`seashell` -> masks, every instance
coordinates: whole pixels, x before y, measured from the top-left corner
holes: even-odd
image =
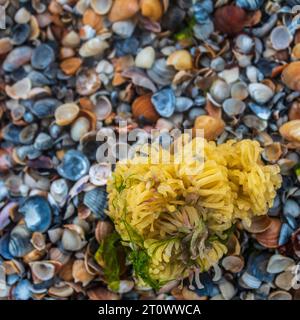
[[[29,197],[19,209],[19,211],[24,215],[25,223],[27,227],[30,231],[44,232],[50,227],[52,216],[51,208],[48,202],[44,197],[36,195]]]
[[[160,116],[168,118],[169,117],[174,113],[176,100],[173,90],[170,88],[166,88],[159,91],[152,95],[151,100],[152,103],[155,109]]]
[[[258,289],[261,285],[262,283],[263,282],[247,272],[244,272],[240,278],[242,286],[251,289]]]
[[[108,221],[98,221],[95,230],[95,236],[98,243],[100,244],[100,242],[104,239],[110,234],[112,233],[113,229],[113,225]]]
[[[299,132],[300,126],[300,120],[293,120],[285,123],[279,128],[279,131],[282,137],[287,140],[293,142],[300,142],[300,130]]]
[[[95,96],[94,108],[93,112],[95,113],[97,120],[101,120],[100,121],[104,120],[111,114],[112,110],[112,105],[109,99],[105,96],[97,96],[96,98]]]
[[[100,164],[95,164],[91,166],[89,171],[90,181],[93,184],[97,186],[102,186],[106,185],[107,181],[111,176],[112,172],[111,164],[105,163],[98,163]]]
[[[228,116],[235,116],[241,114],[245,111],[246,106],[244,102],[243,101],[231,98],[229,99],[227,99],[223,102],[222,106],[225,112]]]
[[[293,281],[295,278],[295,270],[294,272],[290,270],[289,271],[285,271],[277,275],[277,276],[275,279],[275,285],[280,289],[284,289],[282,290],[288,291],[292,288],[293,282]]]
[[[111,22],[115,22],[129,19],[135,15],[139,10],[140,8],[139,1],[137,0],[127,0],[125,4],[123,0],[115,0],[113,3],[112,7],[108,16],[108,18]]]
[[[68,193],[68,185],[65,179],[57,179],[51,183],[50,190],[50,192],[57,204],[61,207],[65,204],[67,199]]]
[[[30,262],[29,264],[33,277],[39,280],[40,281],[47,281],[51,279],[55,276],[56,270],[55,264],[54,264],[49,261],[33,261],[35,262]]]
[[[225,300],[231,300],[234,296],[236,294],[236,290],[232,283],[228,281],[223,278],[219,283],[219,288],[221,292],[221,293]]]
[[[64,47],[77,48],[80,44],[80,37],[76,31],[72,30],[66,34],[63,38],[62,40],[62,44]]]
[[[46,150],[50,149],[53,145],[53,140],[51,136],[45,133],[41,132],[42,133],[39,133],[34,142],[34,147],[38,150]]]
[[[31,106],[30,105],[30,110],[33,114],[39,118],[48,118],[53,117],[54,114],[57,107],[60,103],[61,102],[57,100],[52,98],[44,98],[46,99],[41,99],[37,101]]]
[[[30,27],[28,24],[16,24],[12,29],[12,37],[11,39],[13,44],[16,45],[21,45],[25,42],[26,42],[29,37],[31,32]]]
[[[80,67],[82,64],[82,59],[74,57],[70,57],[72,58],[65,59],[60,65],[60,67],[65,74],[70,75],[74,75]]]
[[[300,120],[300,103],[298,101],[294,101],[292,104],[292,105],[289,110],[288,114],[289,120]]]
[[[67,103],[59,106],[55,111],[55,119],[57,124],[61,126],[65,126],[71,124],[76,118],[79,113],[79,107],[74,103]]]
[[[243,269],[244,265],[244,261],[242,257],[230,255],[222,259],[222,265],[224,268],[224,269],[233,273],[237,273],[241,271]]]
[[[220,79],[217,79],[212,85],[210,89],[210,93],[215,100],[220,103],[222,103],[225,99],[229,98],[230,94],[230,86],[224,81]]]
[[[251,83],[248,88],[249,88],[249,92],[251,97],[258,103],[260,104],[264,104],[268,102],[273,96],[274,94],[273,90],[268,87],[268,86],[261,83]]]
[[[293,40],[293,38],[290,32],[286,26],[276,26],[272,31],[270,37],[272,45],[272,47],[276,50],[283,50],[289,47],[291,43]]]
[[[157,21],[162,17],[163,13],[163,8],[160,0],[141,0],[140,3],[140,7],[142,15],[150,19],[151,20]]]
[[[175,72],[174,68],[167,66],[166,61],[166,60],[162,58],[163,59],[157,59],[154,63],[151,69],[147,70],[147,73],[149,77],[150,78],[157,84],[164,86],[169,85],[171,82],[175,74]]]
[[[248,96],[249,95],[248,88],[246,84],[242,82],[235,82],[231,87],[231,97],[235,99],[241,100],[245,100]]]
[[[78,251],[82,249],[86,244],[86,241],[83,241],[80,236],[76,231],[67,229],[64,229],[62,236],[62,243],[63,249],[67,250],[68,251]]]
[[[155,50],[150,46],[143,48],[137,55],[135,59],[135,63],[136,67],[147,69],[151,69],[155,60]]]
[[[34,49],[32,54],[31,61],[32,66],[36,69],[44,70],[45,69],[54,61],[55,57],[54,51],[53,50],[50,46],[45,44],[41,44]]]
[[[212,116],[203,115],[198,117],[197,117],[194,124],[194,130],[201,129],[203,129],[204,138],[208,140],[213,140],[215,139],[224,131],[225,125],[222,119],[210,117]]]
[[[168,57],[166,64],[169,66],[173,66],[176,70],[180,71],[181,70],[187,70],[192,69],[193,65],[193,62],[191,54],[186,50],[178,50],[174,52]]]
[[[124,294],[129,292],[133,289],[135,284],[134,285],[134,281],[126,280],[120,280],[119,287],[117,292],[120,294]]]
[[[51,242],[52,243],[56,243],[60,240],[62,235],[63,229],[59,228],[54,228],[56,229],[49,229],[47,233],[48,233],[48,236]],[[56,259],[52,258],[50,259],[54,260]]]
[[[290,216],[296,218],[298,218],[300,214],[300,207],[298,203],[295,200],[291,199],[287,199],[284,205],[283,212],[285,216]]]
[[[11,51],[13,47],[11,39],[7,37],[8,38],[4,38],[0,39],[0,55],[2,55],[6,54]]]
[[[93,279],[95,277],[86,271],[84,260],[76,260],[73,264],[72,271],[72,275],[76,284],[78,282],[82,283],[83,287],[87,286]]]
[[[104,188],[98,187],[92,190],[87,192],[84,194],[83,203],[86,206],[91,210],[96,217],[103,220],[106,216],[105,211],[107,207],[107,193]]]
[[[76,84],[76,91],[81,95],[90,95],[94,93],[101,87],[101,83],[100,79],[98,75],[94,69],[83,69],[78,75],[77,73]]]
[[[252,112],[256,114],[260,119],[264,120],[268,120],[271,116],[272,112],[269,108],[258,105],[254,103],[250,102],[248,105]]]
[[[282,74],[282,80],[285,85],[292,90],[299,91],[300,91],[300,82],[299,77],[300,61],[296,61],[289,64],[287,66],[283,71]]]
[[[257,10],[263,5],[264,1],[262,0],[236,0],[236,5],[247,10]]]
[[[277,290],[278,291],[274,291],[268,296],[268,300],[292,300],[292,295],[289,293],[285,291]]]
[[[215,13],[214,14],[214,20],[215,28],[220,31],[227,34],[232,35],[240,33],[243,29],[247,22],[247,16],[246,12],[242,8],[232,5],[226,5],[224,6],[216,9]]]
[[[38,232],[34,232],[31,239],[31,242],[33,246],[36,250],[41,251],[45,249],[46,245],[46,241],[45,237],[42,233]]]
[[[21,279],[14,288],[12,293],[15,300],[28,300],[32,297],[32,293],[33,287],[29,280],[25,279]]]
[[[30,91],[31,89],[31,80],[28,78],[23,78],[23,79],[17,82],[12,86],[8,86],[8,84],[5,88],[7,95],[13,99],[17,99],[15,100],[22,99],[27,99]]]
[[[262,156],[266,161],[274,163],[281,157],[282,153],[281,144],[277,142],[275,142],[265,147],[263,151]]]
[[[256,234],[255,238],[261,245],[266,247],[269,248],[276,248],[278,247],[278,243],[279,235],[281,227],[281,223],[279,219],[271,218],[271,223],[269,227],[263,232]]]
[[[65,153],[65,154],[62,160],[62,162],[57,168],[57,172],[64,178],[72,181],[76,181],[78,180],[88,173],[90,165],[89,162],[88,158],[81,152],[77,150],[70,150]]]
[[[239,78],[239,68],[237,67],[233,67],[235,68],[227,69],[224,70],[218,74],[221,79],[225,80],[227,84],[230,84],[236,82]]]
[[[140,69],[130,68],[122,72],[122,76],[125,77],[130,78],[133,83],[134,84],[141,87],[148,89],[153,92],[154,92],[157,90],[155,85],[154,84]]]
[[[71,132],[70,130],[71,138],[75,141],[79,141],[84,134],[88,133],[90,128],[90,123],[88,119],[84,117],[78,117],[73,123],[71,127]]]
[[[254,48],[255,43],[254,42],[253,38],[245,34],[239,34],[235,39],[235,51],[236,49],[239,53],[246,54],[250,54]]]
[[[175,107],[175,111],[178,112],[184,112],[188,110],[192,107],[194,103],[192,99],[185,97],[176,97]]]
[[[31,237],[31,233],[25,225],[16,225],[18,226],[14,227],[10,234],[10,236],[8,246],[9,253],[14,257],[22,257],[32,250],[32,246],[30,242]]]
[[[127,20],[125,21],[120,21],[113,23],[112,27],[112,31],[118,35],[123,38],[127,38],[131,37],[134,31],[135,27],[135,23],[131,20]]]
[[[26,46],[22,46],[14,49],[7,55],[4,61],[2,66],[5,71],[7,72],[11,72],[16,70],[23,65],[30,61],[33,51],[30,47]]]
[[[70,258],[71,254],[66,252],[61,249],[59,249],[56,247],[52,247],[49,251],[49,257],[51,260],[52,261],[56,261],[61,263],[61,265],[63,265],[67,264],[70,260]]]
[[[242,222],[244,229],[251,233],[255,233],[255,234],[264,232],[265,231],[269,228],[270,228],[272,221],[267,215],[265,215],[261,216],[253,217],[251,221],[251,224],[249,225],[243,221]]]
[[[110,10],[112,6],[113,1],[111,0],[91,0],[91,4],[90,4],[92,8],[97,14],[102,15],[106,15]]]
[[[260,119],[257,117],[253,115],[246,115],[243,119],[244,124],[249,128],[253,128],[259,131],[263,131],[265,130],[267,126],[267,122],[264,120]]]
[[[279,254],[275,254],[273,255],[272,255],[268,263],[267,268],[267,272],[274,274],[280,273],[287,270],[291,267],[295,265],[295,264],[294,260],[288,257],[283,256]]]
[[[21,24],[25,24],[29,22],[31,17],[31,13],[24,7],[21,7],[15,14],[14,19],[16,23]]]
[[[39,37],[40,33],[40,27],[38,21],[36,17],[32,15],[30,18],[30,24],[31,34],[29,40],[35,40]]]
[[[96,37],[91,39],[86,42],[80,47],[79,52],[80,56],[85,57],[83,58],[99,55],[104,53],[104,52],[109,46],[107,42],[98,37]]]
[[[70,297],[74,293],[74,289],[70,286],[64,282],[60,282],[60,283],[55,285],[55,286],[49,288],[48,293],[49,296],[59,298],[66,298]]]
[[[132,105],[132,111],[134,118],[135,118],[141,121],[145,120],[153,123],[157,121],[159,117],[159,115],[156,111],[152,103],[151,99],[152,95],[150,94],[146,94],[135,99],[135,100]]]

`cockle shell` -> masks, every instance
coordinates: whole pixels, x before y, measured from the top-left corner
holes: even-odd
[[[160,19],[162,17],[163,13],[163,8],[162,4],[160,0],[141,0],[140,5],[141,7],[141,11],[142,15],[152,20],[156,21]]]
[[[225,126],[225,124],[222,119],[216,118],[207,115],[203,115],[198,117],[197,117],[194,124],[194,132],[198,129],[203,129],[204,131],[204,138],[208,140],[213,140],[219,136],[224,130]]]
[[[177,50],[170,55],[167,60],[167,65],[169,66],[173,66],[176,70],[180,71],[181,70],[188,70],[192,68],[193,67],[193,63],[191,54],[186,50]]]
[[[266,231],[270,226],[272,222],[272,220],[266,215],[262,216],[259,216],[252,218],[251,223],[250,225],[246,224],[243,220],[242,224],[245,230],[246,230],[251,233],[260,233]]]
[[[282,79],[283,83],[291,89],[291,90],[300,91],[300,61],[296,61],[289,64],[288,65],[283,71],[282,74]]]
[[[132,17],[138,12],[140,8],[139,1],[137,0],[125,0],[127,1],[121,0],[115,0],[113,4],[109,14],[108,17],[111,22],[114,22],[128,19]]]
[[[300,142],[300,120],[293,120],[285,123],[279,128],[279,131],[283,138],[284,138],[289,141],[294,142]]]
[[[110,177],[112,173],[112,169],[110,164],[106,163],[98,163],[100,164],[95,164],[90,167],[89,174],[90,178],[90,182],[97,186],[102,186],[106,185],[107,181]]]
[[[155,122],[159,119],[159,115],[156,111],[151,101],[151,94],[147,94],[139,97],[134,100],[132,107],[132,111],[133,115],[136,119],[143,120],[143,119],[147,120],[151,122]]]
[[[99,96],[95,98],[94,104],[95,106],[93,111],[95,112],[97,120],[104,120],[111,114],[112,110],[112,105],[109,99],[105,96]]]

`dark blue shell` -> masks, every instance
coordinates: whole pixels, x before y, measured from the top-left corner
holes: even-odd
[[[12,30],[12,40],[15,45],[20,45],[22,44],[29,38],[30,34],[30,28],[28,24],[18,24],[14,26]]]
[[[256,10],[260,8],[264,2],[264,0],[236,0],[236,5],[240,7],[249,10]]]
[[[261,281],[266,282],[272,282],[274,278],[275,275],[267,272],[267,265],[270,258],[272,254],[263,252],[265,253],[260,254],[256,253],[251,254],[248,261],[247,266],[247,271],[252,275]]]
[[[107,193],[105,189],[101,187],[99,187],[85,193],[84,196],[83,201],[84,205],[88,207],[93,213],[96,217],[102,220],[106,218],[105,210],[107,209]]]
[[[42,70],[45,69],[54,61],[55,57],[54,51],[49,45],[45,44],[41,44],[36,47],[33,52],[31,59],[31,63],[34,68]]]
[[[24,216],[26,225],[30,231],[44,232],[47,231],[50,226],[52,217],[52,213],[51,208],[48,202],[44,197],[38,196],[33,196],[28,198],[20,208],[19,210]]]
[[[9,249],[9,233],[7,233],[0,237],[0,256],[7,260],[10,260],[14,257],[10,254]]]

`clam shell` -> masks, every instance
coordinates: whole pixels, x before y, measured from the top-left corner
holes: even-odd
[[[251,83],[248,88],[249,88],[249,91],[250,95],[257,103],[262,104],[266,103],[272,98],[274,94],[273,90],[268,87],[268,86],[261,83]]]
[[[70,286],[64,282],[60,282],[59,284],[49,288],[48,293],[51,297],[62,298],[67,298],[71,296],[74,292],[74,289]]]
[[[203,129],[204,131],[204,138],[208,140],[213,140],[215,139],[224,131],[225,125],[222,119],[210,117],[212,116],[203,115],[198,117],[197,117],[194,124],[194,131],[198,129]]]
[[[98,221],[98,222],[95,229],[95,236],[98,243],[100,244],[100,242],[108,236],[113,230],[113,225],[108,221]]]
[[[180,71],[181,70],[188,70],[192,68],[193,66],[193,62],[191,54],[186,50],[178,50],[174,52],[168,57],[166,64],[169,66],[173,66],[176,70]]]
[[[112,7],[108,16],[109,20],[112,22],[120,21],[129,19],[135,15],[139,10],[140,8],[139,1],[137,0],[127,0],[126,3],[122,0],[115,0],[113,3]]]
[[[162,4],[160,0],[141,0],[140,3],[140,7],[142,15],[150,19],[150,20],[157,21],[162,17],[163,13],[163,8]]]
[[[138,119],[139,120],[144,120],[144,119],[150,122],[155,122],[159,119],[159,115],[156,111],[152,103],[151,99],[152,95],[150,94],[146,94],[135,99],[135,100],[132,105],[132,111],[134,118]]]
[[[90,167],[89,174],[90,178],[90,182],[97,186],[102,186],[106,185],[107,181],[111,176],[112,172],[111,164],[105,163],[98,163],[100,164],[95,164]]]
[[[91,39],[86,42],[80,47],[79,52],[80,56],[85,57],[83,58],[90,57],[102,54],[109,46],[107,42],[104,40],[103,40],[98,37]]]
[[[271,221],[271,223],[268,229],[267,228],[264,232],[256,234],[256,240],[262,245],[268,248],[276,248],[278,247],[278,243],[279,235],[281,227],[281,223],[279,219],[272,218]]]
[[[104,15],[108,13],[110,10],[112,6],[113,1],[111,0],[91,0],[91,2],[90,4],[92,8],[96,13],[100,15]]]
[[[274,274],[279,273],[280,273],[295,265],[295,264],[294,260],[288,257],[280,255],[281,254],[274,254],[270,259],[267,266],[267,272]]]
[[[50,192],[54,199],[57,203],[59,206],[63,206],[65,203],[67,199],[68,193],[68,185],[65,179],[57,179],[51,183],[50,190]]]
[[[67,229],[66,228],[63,232],[62,237],[62,245],[65,250],[70,251],[78,251],[82,249],[86,244],[86,241],[83,241],[78,233],[75,231]]]
[[[45,261],[37,261],[29,263],[33,276],[37,278],[38,280],[42,281],[46,281],[51,279],[54,277],[56,270],[56,269],[55,265],[49,262]]]
[[[222,259],[222,265],[224,268],[224,269],[233,273],[237,273],[241,271],[243,269],[244,265],[244,261],[242,257],[230,255]]]
[[[94,69],[82,69],[78,75],[77,73],[76,82],[76,90],[79,94],[84,96],[86,95],[90,95],[96,92],[101,86],[101,82],[99,76]]]
[[[250,226],[243,221],[242,222],[244,229],[251,233],[260,233],[266,231],[270,226],[272,222],[271,218],[270,218],[266,215],[262,215],[264,216],[260,216],[252,218]]]
[[[289,141],[294,142],[300,142],[300,120],[291,120],[293,121],[289,121],[282,125],[279,129],[279,131],[282,137]]]
[[[90,209],[97,218],[104,219],[106,216],[105,211],[107,207],[107,193],[104,188],[99,187],[97,188],[92,189],[94,190],[89,191],[84,194],[83,203],[85,205]]]
[[[112,110],[112,105],[109,99],[105,96],[97,96],[95,99],[95,105],[94,110],[93,110],[96,115],[97,120],[101,120],[100,121],[104,120],[111,114]]]
[[[154,62],[155,58],[155,50],[150,46],[143,48],[137,55],[135,59],[135,65],[140,68],[149,69],[151,68]]]
[[[235,99],[241,100],[245,100],[248,96],[249,95],[248,88],[246,84],[242,82],[235,82],[231,87],[231,97]]]
[[[285,271],[277,275],[277,276],[275,280],[275,285],[280,289],[284,289],[282,290],[288,291],[292,288],[294,279],[295,279],[295,271],[293,270],[287,270],[289,271]]]
[[[290,32],[286,26],[277,26],[272,30],[270,38],[271,40],[272,45],[275,50],[283,50],[289,47],[290,44],[293,40],[293,38]]]
[[[127,38],[131,37],[134,31],[135,27],[135,23],[131,20],[128,20],[124,21],[120,21],[113,23],[112,28],[113,32],[123,38]]]
[[[75,119],[79,113],[79,107],[74,103],[65,103],[67,104],[60,105],[55,111],[55,119],[57,124],[61,126],[65,126],[71,124]]]
[[[74,57],[70,57],[72,58],[65,59],[60,65],[60,67],[65,74],[70,75],[74,75],[80,67],[82,63],[82,59]]]
[[[13,46],[10,38],[4,38],[0,39],[0,55],[5,54],[6,54],[12,50]]]
[[[55,57],[54,51],[53,50],[50,46],[45,44],[41,44],[34,49],[31,58],[31,62],[32,66],[36,69],[44,70],[45,69],[54,61]]]
[[[31,234],[27,227],[24,225],[18,225],[11,231],[8,245],[8,249],[10,254],[15,257],[21,257],[25,255],[32,250],[32,246],[30,242]]]
[[[16,13],[14,17],[15,22],[19,24],[24,24],[29,22],[30,20],[31,14],[25,7],[21,7]]]
[[[236,290],[232,283],[228,281],[223,278],[220,282],[219,284],[219,288],[221,292],[221,293],[225,300],[231,300],[234,296],[236,294]]]
[[[31,112],[39,118],[48,118],[53,117],[54,114],[56,109],[61,103],[61,102],[55,99],[51,98],[46,98],[36,101],[30,108]]]
[[[160,116],[168,118],[169,117],[174,113],[175,109],[176,97],[175,99],[174,91],[170,88],[165,88],[159,91],[158,91],[152,95],[151,100],[152,103],[155,109]]]
[[[170,84],[175,74],[175,72],[173,68],[168,66],[167,67],[166,60],[162,58],[161,59],[157,59],[154,63],[151,69],[147,70],[148,75],[155,83],[160,85],[165,86]]]
[[[73,265],[72,270],[72,275],[76,284],[77,283],[79,282],[82,283],[83,287],[87,286],[93,279],[95,277],[86,271],[84,260],[76,260]]]
[[[90,122],[87,118],[83,117],[79,117],[72,123],[70,134],[71,132],[71,138],[75,141],[80,141],[81,137],[88,133],[90,128]]]
[[[77,48],[79,46],[80,42],[80,37],[76,31],[72,30],[69,32],[63,37],[62,42],[62,43],[64,47]]]
[[[33,51],[30,47],[26,46],[22,46],[14,49],[7,55],[4,61],[2,66],[5,71],[7,72],[11,72],[17,69],[28,62],[29,62],[32,56]]]
[[[235,116],[241,114],[245,111],[246,106],[244,102],[243,101],[231,98],[229,99],[227,99],[224,101],[222,106],[225,112],[228,116]]]
[[[31,81],[29,78],[25,78],[17,82],[12,86],[6,86],[5,90],[6,90],[7,95],[13,99],[17,99],[15,100],[22,99],[27,99],[30,91],[31,89]]]
[[[229,98],[230,94],[230,86],[224,81],[220,79],[217,79],[213,84],[210,89],[210,93],[215,100],[220,103],[222,103],[225,99]]]
[[[239,52],[244,54],[248,54],[253,50],[254,46],[254,39],[249,36],[245,34],[239,34],[235,39],[235,49]]]
[[[292,90],[299,91],[300,91],[300,79],[299,74],[300,68],[300,61],[296,61],[289,64],[287,66],[283,71],[282,74],[282,80],[285,85]]]
[[[268,300],[292,300],[292,295],[289,293],[285,291],[278,290],[273,292],[269,295]]]
[[[242,283],[242,284],[246,286],[246,288],[257,289],[261,286],[262,283],[263,282],[247,272],[244,272],[240,279],[241,279]]]

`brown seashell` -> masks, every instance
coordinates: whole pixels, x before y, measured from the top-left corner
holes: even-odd
[[[31,31],[30,40],[34,40],[38,38],[40,34],[40,28],[38,24],[37,18],[35,16],[31,16],[30,21],[30,25]]]
[[[145,119],[151,122],[155,122],[159,119],[159,115],[156,111],[151,101],[151,94],[146,94],[135,99],[132,106],[132,110],[133,116],[137,119],[141,119],[139,120]]]
[[[209,140],[213,140],[215,139],[224,131],[225,125],[222,119],[218,118],[214,118],[210,116],[206,115],[202,115],[198,117],[197,117],[195,121],[193,129],[194,133],[195,136],[196,134],[196,130],[199,129],[203,129],[204,137],[205,139]]]
[[[282,74],[282,80],[284,84],[292,90],[299,91],[300,91],[300,61],[296,61],[289,64],[288,65],[283,71]]]
[[[73,265],[74,261],[71,259],[63,265],[58,275],[59,275],[59,278],[65,281],[73,281],[74,279],[72,273]]]
[[[243,269],[244,265],[244,260],[243,258],[239,256],[230,255],[225,257],[224,257],[222,261],[222,265],[224,268],[224,269],[233,273],[237,273],[241,271]]]
[[[160,19],[162,17],[163,13],[163,8],[161,3],[160,0],[141,0],[140,4],[141,8],[141,11],[142,15],[152,20],[156,21]]]
[[[265,160],[269,162],[274,163],[280,158],[282,154],[282,150],[281,145],[279,142],[275,142],[265,147],[263,151],[262,155]]]
[[[270,226],[272,222],[272,220],[267,215],[263,215],[263,216],[254,217],[251,222],[251,225],[247,225],[243,220],[242,224],[245,230],[246,230],[251,233],[260,233],[266,231]]]
[[[57,124],[61,126],[65,126],[70,124],[75,120],[79,113],[79,107],[74,103],[67,103],[58,107],[55,111],[55,119]]]
[[[264,232],[256,234],[255,237],[258,242],[262,245],[268,248],[276,248],[278,247],[278,243],[279,235],[282,223],[279,219],[271,218],[271,223],[269,227]]]
[[[138,0],[126,0],[128,1],[120,0],[115,0],[108,16],[108,19],[112,22],[114,22],[129,19],[135,15],[139,10],[140,9],[139,2]]]
[[[65,74],[70,75],[74,75],[76,72],[80,67],[82,63],[82,59],[73,57],[75,58],[70,58],[65,60],[60,64],[60,68],[62,69]]]
[[[42,259],[46,254],[46,250],[39,250],[35,249],[31,251],[23,257],[23,261],[28,264],[31,262],[38,261]]]
[[[108,221],[99,221],[95,229],[95,236],[98,243],[99,243],[113,231],[113,225]]]
[[[300,120],[300,102],[296,101],[295,100],[289,110],[288,114],[289,120]]]
[[[40,250],[42,250],[46,248],[46,246],[45,235],[39,232],[34,232],[32,235],[31,242],[35,249]]]
[[[292,58],[296,59],[297,61],[300,57],[300,43],[298,43],[293,47],[292,52]]]
[[[13,47],[13,46],[11,42],[10,38],[3,38],[1,39],[0,40],[0,55],[5,54],[11,51]]]
[[[108,290],[102,287],[95,287],[97,288],[89,289],[87,292],[87,294],[90,300],[120,300],[120,296],[119,295]]]
[[[64,282],[60,282],[60,283],[55,285],[55,286],[49,288],[48,293],[50,296],[54,297],[63,298],[67,298],[71,296],[74,292],[74,290],[71,286]]]
[[[227,254],[230,255],[240,255],[241,249],[241,247],[238,239],[234,234],[232,235],[231,235],[226,244],[228,250]]]
[[[166,64],[167,63],[168,66],[172,65],[175,69],[179,71],[182,70],[188,70],[192,68],[193,66],[193,62],[191,54],[186,50],[178,50],[174,52],[168,57]]]
[[[282,137],[289,141],[298,143],[299,141],[300,143],[300,120],[291,120],[293,121],[289,121],[282,125],[279,129],[279,131]]]
[[[91,9],[87,9],[84,14],[83,17],[82,21],[84,25],[88,25],[90,26],[97,31],[98,30],[100,30],[103,26],[103,20],[101,16]]]
[[[221,118],[222,116],[222,108],[218,107],[217,107],[208,99],[207,99],[205,107],[205,109],[208,115],[214,118]]]
[[[231,5],[226,5],[224,6],[219,8],[215,11],[214,18],[214,22],[216,29],[224,33],[226,33],[230,35],[234,35],[239,33],[241,32],[248,21],[246,11],[241,8],[237,6]]]
[[[81,282],[83,286],[86,286],[93,280],[94,276],[93,276],[86,271],[84,260],[76,260],[73,265],[72,269],[72,273],[74,280],[75,283],[80,282]]]

